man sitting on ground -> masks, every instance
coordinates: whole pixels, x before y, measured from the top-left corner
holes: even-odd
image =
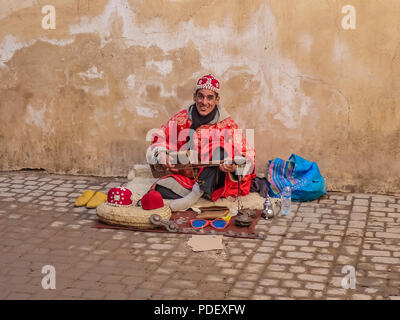
[[[153,135],[148,159],[149,163],[159,163],[170,173],[158,180],[153,187],[156,191],[160,192],[164,199],[174,199],[170,204],[171,210],[176,211],[187,210],[201,197],[215,201],[220,197],[237,196],[240,183],[240,195],[247,195],[250,191],[251,179],[255,178],[254,164],[255,158],[254,149],[247,144],[242,132],[234,121],[219,104],[220,82],[211,75],[206,75],[198,80],[193,97],[194,103],[174,116]],[[197,154],[201,165],[216,160],[221,164],[214,166],[202,166],[197,174],[191,166],[192,162],[182,168],[178,169],[171,154],[186,153],[188,150]],[[248,163],[245,168],[237,166],[237,158]]]

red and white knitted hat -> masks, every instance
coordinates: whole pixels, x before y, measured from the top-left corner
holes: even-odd
[[[196,90],[202,89],[206,89],[211,90],[219,94],[220,89],[220,85],[219,81],[210,74],[204,76],[197,81]]]

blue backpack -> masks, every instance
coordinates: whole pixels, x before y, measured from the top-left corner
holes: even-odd
[[[277,158],[269,161],[267,176],[267,182],[269,189],[269,195],[274,198],[281,198],[281,193],[287,182],[292,190],[292,201],[312,201],[326,194],[325,180],[320,173],[318,166],[315,162],[311,162],[292,153],[288,161]]]

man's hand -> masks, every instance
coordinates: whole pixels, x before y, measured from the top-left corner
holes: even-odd
[[[236,169],[236,165],[234,164],[227,164],[223,163],[225,164],[220,164],[219,169],[220,167],[220,170],[227,173],[230,172],[234,172]]]
[[[159,156],[159,161],[158,161],[163,167],[171,172],[176,173],[178,172],[178,169],[176,169],[174,164],[171,164],[170,156],[165,152],[161,152]]]

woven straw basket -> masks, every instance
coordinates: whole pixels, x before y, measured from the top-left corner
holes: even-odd
[[[97,215],[100,221],[107,224],[112,225],[120,226],[133,227],[140,229],[153,229],[157,227],[157,226],[151,223],[149,219],[151,215],[156,214],[160,215],[163,220],[169,220],[171,216],[171,210],[169,206],[165,205],[161,208],[152,210],[145,210],[140,207],[136,206],[117,207],[109,205],[106,201],[97,207]]]

